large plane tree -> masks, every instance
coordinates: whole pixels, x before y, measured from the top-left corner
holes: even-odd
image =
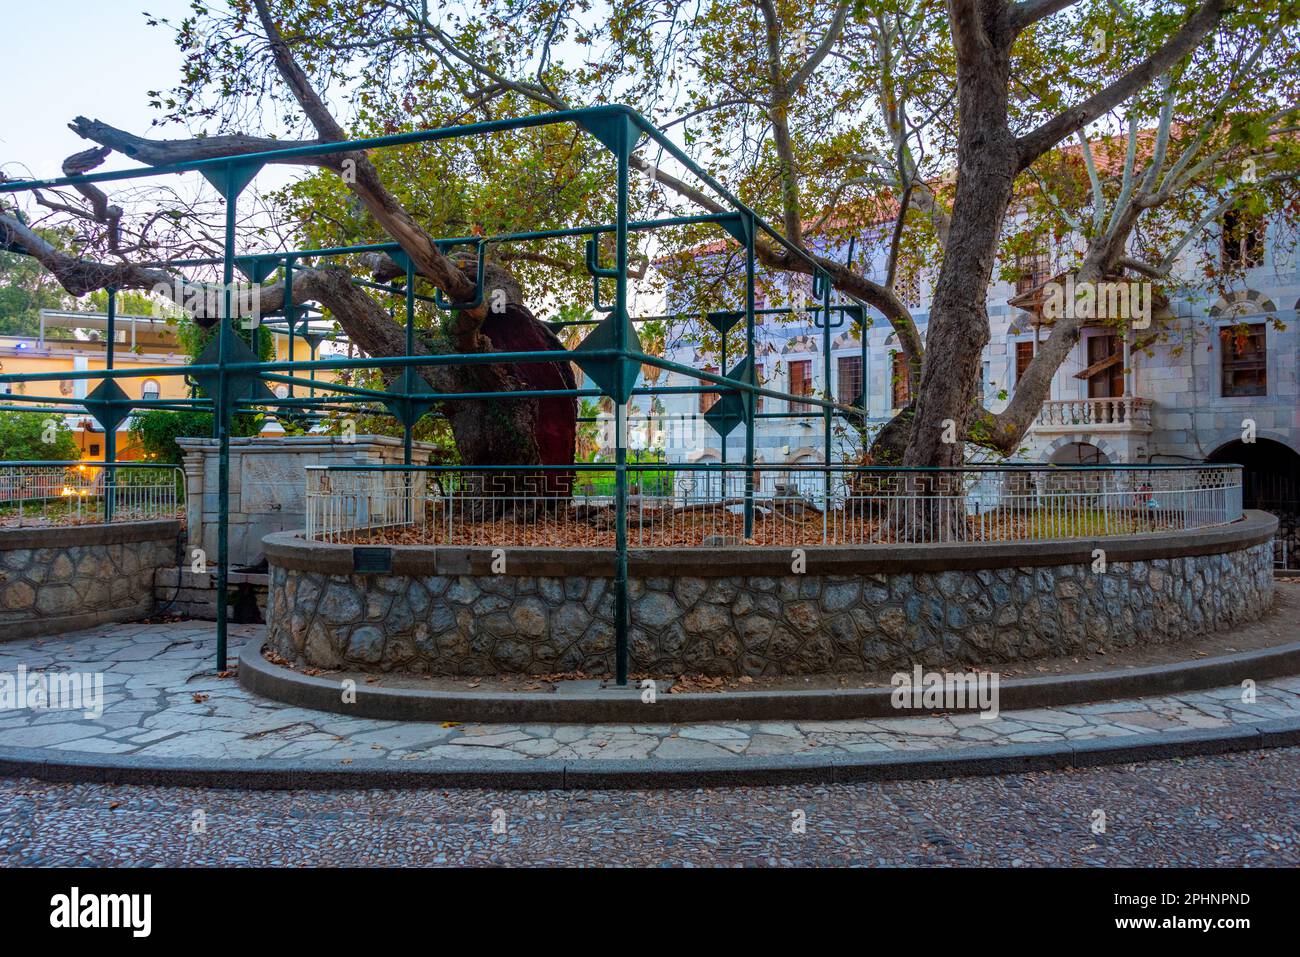
[[[629,103],[677,136],[689,154],[773,222],[807,257],[762,240],[756,249],[765,273],[808,276],[816,263],[838,292],[859,298],[892,327],[911,372],[915,400],[874,442],[877,459],[932,466],[960,465],[971,442],[1003,455],[1017,449],[1082,327],[1082,319],[1057,319],[1004,409],[992,413],[979,400],[980,358],[989,337],[988,290],[992,276],[1014,268],[1015,254],[1051,246],[1062,269],[1082,280],[1129,277],[1171,285],[1227,212],[1295,215],[1297,26],[1291,4],[1269,0],[1234,7],[1224,0],[876,0],[557,3],[550,0],[495,0],[463,7],[401,0],[361,0],[347,5],[239,0],[222,6],[201,4],[173,28],[187,65],[175,89],[153,93],[161,121],[205,128],[203,137],[146,137],[80,117],[71,126],[96,147],[71,158],[65,170],[93,168],[112,150],[151,164],[612,102]],[[322,171],[265,198],[298,241],[396,240],[414,263],[422,286],[463,301],[473,290],[472,272],[433,243],[433,237],[565,225],[610,216],[605,158],[582,134],[557,126],[530,135],[435,148],[314,157]],[[160,212],[115,206],[110,197],[90,189],[79,198],[44,198],[53,215],[75,212],[85,224],[85,250],[73,256],[52,248],[8,209],[0,217],[11,248],[37,257],[74,296],[102,287],[143,288],[171,278],[164,253],[202,245],[197,217],[162,218],[170,242],[158,241]],[[578,249],[515,242],[490,250],[494,284],[511,292],[505,318],[478,307],[424,319],[420,350],[468,352],[560,346],[529,309],[590,295]],[[570,462],[573,433],[533,401],[515,400],[486,417],[479,402],[448,403],[445,410],[464,461]],[[308,268],[294,284],[294,298],[322,303],[357,345],[371,355],[400,354],[404,339],[385,302],[351,281],[362,272],[392,278],[393,262],[353,262]],[[632,197],[637,213],[720,211],[724,204],[657,151],[642,147],[631,161],[643,175]],[[572,380],[567,364],[523,369],[500,364],[426,370],[432,385],[446,391],[510,390]],[[724,256],[674,256],[672,281],[713,309],[736,290],[735,246]],[[924,338],[901,292],[922,263],[933,267],[933,297]],[[718,236],[685,226],[647,250],[660,262]],[[887,252],[883,273],[868,269],[873,242]],[[306,128],[306,139],[270,138],[266,132]],[[264,289],[263,310],[277,306],[280,286]],[[851,262],[838,254],[851,236],[860,244]]]

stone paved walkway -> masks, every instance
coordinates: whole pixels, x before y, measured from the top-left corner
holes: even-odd
[[[498,791],[470,788],[260,791],[64,784],[19,779],[0,782],[0,866],[308,866],[445,865],[699,867],[758,866],[1203,866],[1300,866],[1300,747],[1122,766],[950,780],[707,789]],[[1103,901],[1088,902],[1069,918],[1072,936],[1078,931],[1076,917],[1095,919]],[[1213,875],[1213,890],[1237,890],[1228,878]],[[1104,834],[1092,831],[1099,808],[1107,815]],[[802,833],[793,828],[793,813],[802,812],[806,826]],[[201,810],[206,830],[196,834],[191,824]],[[1129,881],[1160,884],[1160,874]]]
[[[991,721],[972,714],[863,720],[693,724],[582,725],[407,723],[356,718],[291,707],[250,695],[231,677],[218,677],[213,668],[214,624],[195,622],[113,625],[53,638],[17,640],[0,644],[0,673],[15,674],[21,664],[30,671],[104,672],[104,714],[95,720],[68,710],[0,710],[0,748],[46,748],[63,752],[219,759],[293,759],[347,763],[361,759],[425,760],[448,759],[688,759],[809,754],[825,751],[841,754],[931,750],[1110,737],[1218,727],[1300,716],[1300,676],[1260,682],[1255,703],[1243,703],[1239,686],[1168,696],[1008,712]],[[231,626],[229,659],[234,662],[244,641],[262,641],[262,626]]]

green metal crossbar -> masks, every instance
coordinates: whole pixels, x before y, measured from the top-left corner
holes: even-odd
[[[116,466],[116,427],[136,408],[213,410],[213,436],[218,442],[217,669],[227,665],[229,529],[230,420],[237,409],[269,406],[322,411],[368,402],[403,425],[405,469],[412,469],[412,428],[424,414],[436,414],[441,401],[498,398],[499,393],[447,393],[434,390],[418,373],[423,367],[574,361],[597,387],[582,389],[535,389],[509,393],[512,397],[607,396],[615,400],[615,462],[611,464],[464,466],[464,470],[597,470],[614,473],[616,518],[615,625],[617,682],[626,685],[628,669],[627,516],[628,474],[646,467],[628,460],[624,428],[632,395],[721,393],[707,420],[723,437],[721,465],[673,463],[674,470],[745,469],[744,524],[746,536],[754,530],[755,424],[758,419],[797,417],[804,413],[756,413],[758,396],[817,407],[824,419],[826,489],[830,488],[833,415],[866,415],[865,395],[857,406],[764,388],[756,380],[755,316],[796,312],[795,308],[755,308],[756,238],[760,234],[806,264],[812,275],[815,304],[807,309],[821,331],[826,383],[831,379],[830,331],[851,318],[865,327],[865,308],[859,301],[831,304],[831,279],[816,259],[781,235],[636,111],[618,104],[179,163],[48,179],[0,181],[0,194],[193,173],[203,175],[226,200],[222,257],[155,263],[173,269],[221,266],[225,304],[213,341],[196,362],[179,371],[172,367],[123,369],[114,366],[116,290],[109,287],[106,361],[104,370],[0,375],[0,383],[95,379],[103,381],[86,399],[14,395],[0,408],[39,413],[66,405],[84,407],[106,427],[105,464],[110,471]],[[476,252],[475,295],[467,302],[448,302],[439,289],[432,298],[415,293],[416,270],[408,253],[396,242],[236,255],[236,216],[239,197],[265,165],[342,153],[516,131],[564,123],[578,125],[605,146],[615,158],[615,221],[574,227],[435,239],[440,251],[471,245]],[[414,318],[417,301],[452,310],[478,307],[484,300],[485,250],[489,244],[569,238],[586,237],[586,264],[593,280],[593,308],[605,318],[554,324],[595,326],[575,350],[415,356]],[[745,322],[745,354],[723,375],[643,353],[635,324],[663,317],[631,317],[628,312],[629,234],[704,223],[717,225],[743,246],[745,257],[744,308],[716,310],[703,317],[722,334],[721,369],[728,369],[726,334],[743,318]],[[341,257],[372,252],[387,253],[405,272],[405,288],[355,279],[356,285],[404,297],[405,356],[360,359],[316,359],[318,342],[293,299],[294,271],[301,260]],[[719,198],[726,212],[635,221],[628,219],[630,155],[643,137],[651,140]],[[282,269],[285,288],[284,328],[289,338],[290,360],[263,362],[233,332],[232,282],[236,268],[256,284]],[[179,375],[194,376],[208,396],[188,399],[132,400],[116,380]],[[399,373],[384,391],[316,379],[316,372],[379,368]],[[642,364],[693,377],[699,385],[636,388]],[[726,435],[745,425],[745,463],[726,464]],[[613,234],[614,265],[599,263],[599,237]],[[293,362],[294,339],[307,340],[313,359]],[[613,282],[613,302],[601,302],[601,280]],[[278,399],[265,384],[286,383],[289,395]]]

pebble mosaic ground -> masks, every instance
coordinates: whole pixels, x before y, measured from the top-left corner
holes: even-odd
[[[0,865],[179,865],[212,866],[456,865],[465,864],[625,866],[1173,866],[1300,866],[1300,748],[1081,770],[955,780],[681,791],[490,791],[486,790],[269,792],[51,784],[27,780],[0,781]],[[1096,810],[1106,814],[1106,831],[1093,833]],[[798,811],[807,825],[801,834],[793,826]]]
[[[342,764],[369,758],[402,761],[560,759],[734,759],[761,756],[911,752],[1117,737],[1214,728],[1300,716],[1300,676],[1260,681],[1254,702],[1244,702],[1240,686],[1146,698],[1007,712],[992,721],[973,714],[837,721],[622,725],[405,723],[349,717],[287,706],[251,695],[232,676],[220,677],[213,670],[214,625],[195,622],[117,624],[52,638],[14,640],[0,646],[0,672],[103,672],[105,697],[103,715],[92,720],[79,710],[13,710],[0,713],[0,748],[40,748],[54,752],[170,758],[298,760]],[[245,641],[263,641],[261,626],[234,626],[231,630],[231,661]]]

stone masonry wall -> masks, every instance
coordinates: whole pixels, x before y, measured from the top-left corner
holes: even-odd
[[[88,627],[107,621],[129,621],[148,616],[154,608],[154,578],[158,569],[175,567],[179,523],[172,521],[112,525],[0,530],[0,640],[61,632]]]
[[[154,594],[159,611],[191,619],[215,621],[217,617],[218,593],[216,572],[196,573],[186,568],[161,568],[154,582]],[[228,576],[228,593],[231,597],[230,613],[232,622],[244,623],[265,621],[268,576],[260,573],[232,572]]]
[[[791,675],[997,664],[1167,642],[1255,619],[1268,608],[1274,593],[1268,542],[1223,553],[1110,563],[1105,573],[1094,573],[1088,563],[957,571],[765,577],[631,578],[631,670],[658,674]],[[610,578],[491,575],[344,575],[280,567],[270,568],[268,639],[272,651],[313,667],[462,675],[614,671],[613,586]]]

